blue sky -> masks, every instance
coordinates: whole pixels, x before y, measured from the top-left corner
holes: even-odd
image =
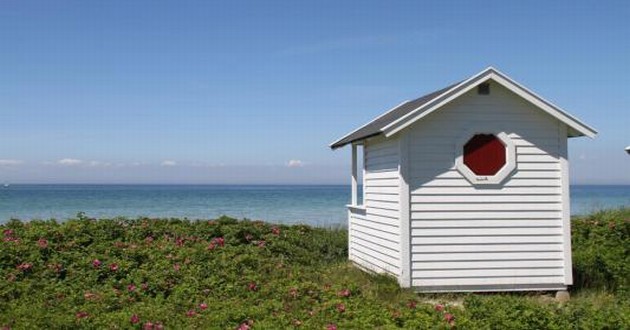
[[[396,2],[284,1],[167,2],[153,1],[0,1],[0,181],[19,183],[348,183],[349,150],[331,151],[327,146],[330,142],[395,105],[466,77],[492,65],[598,129],[601,134],[594,140],[583,138],[570,140],[572,180],[576,183],[630,183],[630,157],[622,151],[630,142],[630,6],[627,1],[543,1],[539,2],[477,1]]]

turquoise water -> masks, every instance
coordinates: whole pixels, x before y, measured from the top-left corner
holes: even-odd
[[[192,219],[203,219],[214,218],[221,215],[286,223],[304,223],[321,226],[345,224],[347,214],[345,206],[350,200],[350,186],[323,186],[217,185],[12,185],[4,188],[0,187],[0,222],[4,222],[12,218],[27,219],[64,219],[75,216],[81,210],[89,216],[98,218],[119,216],[134,217],[140,216],[157,217],[186,217]],[[630,206],[630,186],[571,186],[572,214],[582,214],[611,207]]]

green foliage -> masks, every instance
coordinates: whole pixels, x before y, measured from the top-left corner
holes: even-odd
[[[605,289],[628,295],[630,282],[630,209],[619,209],[599,212],[590,216],[574,220],[572,224],[572,238],[575,288],[596,288]]]
[[[125,219],[93,220],[82,214],[66,222],[44,221],[21,222],[14,220],[0,226],[0,326],[16,329],[54,328],[141,328],[149,321],[154,328],[252,329],[282,329],[287,328],[326,329],[330,324],[342,329],[449,329],[454,327],[465,329],[613,329],[630,328],[630,307],[627,299],[628,211],[615,211],[597,214],[575,222],[573,238],[574,257],[577,285],[570,303],[560,304],[536,294],[446,295],[419,295],[400,287],[393,278],[364,273],[347,262],[347,234],[346,230],[317,228],[302,225],[286,226],[223,217],[212,221],[192,221],[176,219]]]

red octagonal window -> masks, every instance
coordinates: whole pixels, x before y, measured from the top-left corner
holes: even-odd
[[[491,176],[497,174],[506,163],[506,148],[499,138],[492,134],[475,134],[464,146],[464,154],[463,158],[464,163],[471,171],[477,175],[482,175]]]

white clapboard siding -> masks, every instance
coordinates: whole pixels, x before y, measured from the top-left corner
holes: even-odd
[[[398,202],[396,201],[384,201],[368,198],[366,198],[366,203],[371,205],[373,207],[378,208],[381,210],[389,211],[393,211],[396,216],[393,218],[397,219],[398,218],[397,213],[398,215]],[[376,197],[380,197],[382,196],[378,196]]]
[[[365,174],[365,178],[366,180],[385,179],[397,179],[399,175],[395,172],[389,171],[381,171],[379,172],[366,172]]]
[[[398,203],[400,198],[397,194],[369,193],[365,193],[365,200],[367,201],[382,202],[393,202],[397,204]]]
[[[349,244],[351,260],[360,266],[379,273],[388,273],[396,276],[400,275],[400,213],[399,204],[400,200],[399,147],[398,141],[394,139],[375,138],[368,141],[364,144],[364,165],[363,181],[364,195],[364,214],[359,217],[351,217]]]
[[[564,272],[562,268],[528,268],[524,269],[489,269],[455,270],[432,270],[418,271],[415,277],[417,279],[421,279],[425,278],[429,279],[444,278],[459,278],[482,277],[501,277],[524,276],[562,276]]]
[[[516,235],[532,235],[553,234],[562,235],[562,228],[558,227],[545,228],[529,227],[503,227],[501,228],[468,228],[464,229],[456,228],[412,228],[411,232],[412,236],[417,237],[426,236],[430,237],[437,236],[493,236]]]
[[[368,220],[367,216],[350,211],[349,254],[350,260],[367,269],[380,273],[388,273],[394,275],[399,274],[399,268],[397,260],[399,259],[399,251],[397,250],[399,237],[398,233],[392,233],[383,231],[381,225]]]
[[[558,227],[562,226],[562,221],[557,219],[547,220],[534,219],[518,220],[507,220],[503,219],[499,220],[494,219],[488,220],[473,220],[468,219],[464,220],[417,220],[412,223],[413,228],[475,228],[498,227],[503,227],[507,228],[514,227]]]
[[[360,225],[360,223],[356,222],[352,224],[352,232],[356,231],[375,237],[397,243],[399,238],[398,234],[394,234],[369,227]]]
[[[394,251],[400,251],[400,245],[398,242],[388,239],[382,237],[376,234],[372,231],[371,233],[367,233],[361,230],[357,229],[351,230],[352,237],[351,239],[357,238],[361,239],[365,241],[370,241],[374,243],[387,248]]]
[[[560,211],[505,211],[488,210],[484,211],[474,211],[452,212],[419,212],[411,211],[411,220],[429,220],[433,219],[437,220],[444,219],[557,219],[561,217]]]
[[[502,187],[560,187],[561,183],[560,179],[556,178],[538,179],[523,178],[521,179],[516,178],[512,178],[503,184]],[[471,185],[469,181],[463,178],[455,178],[451,179],[434,179],[422,184],[423,187],[470,187]]]
[[[557,260],[502,260],[498,261],[494,260],[486,260],[482,262],[476,261],[454,261],[422,262],[412,262],[412,270],[424,271],[425,270],[442,270],[465,269],[506,269],[529,268],[533,269],[545,267],[546,268],[556,268],[558,264]]]
[[[513,276],[511,277],[489,277],[467,278],[452,278],[430,279],[412,279],[412,286],[435,286],[444,287],[448,286],[481,285],[487,286],[498,285],[510,285],[545,284],[553,284],[558,285],[564,282],[564,276],[529,276],[517,277]]]
[[[372,187],[398,187],[399,185],[399,180],[398,178],[392,179],[374,179],[366,178],[365,183],[366,184]]]
[[[457,195],[461,196],[474,195],[512,195],[516,194],[521,195],[539,195],[560,194],[562,190],[558,187],[506,187],[502,189],[477,189],[474,187],[470,186],[468,187],[418,187],[411,192],[412,196],[417,195],[417,196],[428,195]]]
[[[549,211],[561,211],[561,206],[559,202],[553,203],[540,202],[536,203],[493,203],[489,202],[485,203],[469,203],[463,202],[455,204],[439,203],[430,204],[422,203],[416,203],[411,206],[411,211],[434,212],[463,211],[504,211],[523,210],[542,211],[540,210]]]
[[[562,243],[532,244],[526,244],[462,244],[440,245],[414,245],[411,252],[426,253],[464,252],[474,253],[491,252],[506,252],[525,251],[529,252],[534,251],[550,251],[561,252],[563,248]]]
[[[380,187],[368,186],[364,185],[364,190],[366,194],[374,194],[372,195],[381,194],[393,194],[398,195],[399,193],[399,187]]]
[[[538,243],[562,243],[563,239],[562,235],[556,234],[552,235],[519,236],[515,235],[495,236],[486,236],[482,235],[474,236],[457,235],[445,237],[440,237],[422,236],[412,237],[411,241],[413,245],[433,245],[438,246],[452,244],[503,244],[510,245],[515,244]]]
[[[366,205],[366,207],[368,215],[372,215],[376,217],[385,218],[387,218],[397,220],[399,216],[399,211],[395,210],[391,210],[391,206],[390,206],[386,209],[379,207],[381,206],[375,205],[378,203],[373,203],[373,205],[371,201],[366,201],[366,204],[371,206],[368,209]]]
[[[398,250],[390,249],[382,245],[380,245],[371,240],[365,240],[358,237],[351,237],[351,244],[355,245],[355,249],[367,251],[373,255],[377,258],[383,260],[389,264],[394,266],[398,266]]]
[[[562,176],[559,158],[560,142],[563,136],[559,136],[558,121],[501,86],[491,82],[491,95],[478,95],[474,89],[438,111],[409,127],[404,133],[410,135],[409,152],[409,174],[411,237],[411,278],[412,286],[464,290],[466,286],[490,288],[508,285],[549,285],[553,287],[564,284],[564,266]],[[499,185],[478,187],[470,183],[455,167],[455,159],[459,152],[456,148],[464,133],[477,124],[506,133],[516,147],[516,170]]]
[[[368,269],[374,272],[381,273],[386,273],[391,274],[395,276],[400,272],[400,268],[397,266],[391,265],[375,257],[369,253],[365,253],[356,249],[350,259],[361,267]]]
[[[385,233],[388,233],[393,235],[397,235],[399,231],[397,224],[393,223],[387,223],[383,221],[379,220],[374,220],[366,214],[366,219],[361,221],[357,221],[356,226],[362,228],[367,228],[371,229]]]
[[[428,170],[417,170],[414,172],[410,173],[410,178],[414,179],[419,180],[427,181],[433,179],[462,179],[464,178],[460,172],[455,169],[449,169],[445,171],[440,173],[436,173]],[[522,170],[514,173],[512,176],[513,179],[539,179],[554,178],[561,179],[561,170]]]
[[[411,203],[418,205],[427,203],[430,204],[436,204],[441,203],[449,205],[455,203],[459,204],[464,203],[535,203],[539,202],[546,203],[552,203],[561,202],[561,194],[550,194],[546,195],[538,194],[531,195],[513,194],[480,194],[478,195],[415,195],[411,196]]]
[[[563,258],[563,252],[556,252],[546,251],[544,252],[508,252],[464,253],[456,253],[452,252],[448,253],[414,253],[412,256],[412,261],[473,261],[500,260],[545,260],[550,259],[557,260]]]

